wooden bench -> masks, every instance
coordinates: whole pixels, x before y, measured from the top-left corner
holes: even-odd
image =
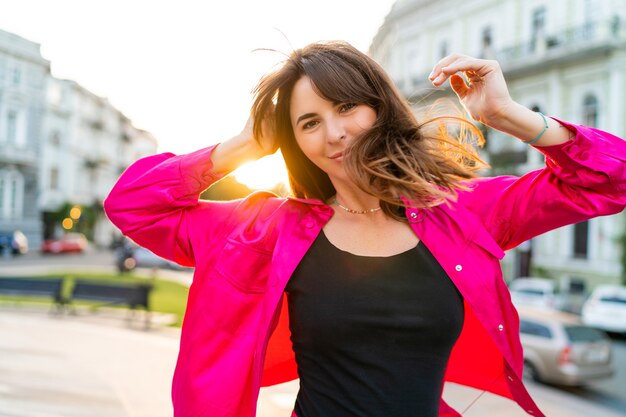
[[[56,306],[60,306],[64,304],[62,293],[63,282],[63,278],[32,278],[10,277],[0,277],[0,294],[15,296],[26,296],[51,297]]]
[[[149,284],[115,284],[86,280],[76,279],[73,287],[67,300],[65,300],[65,304],[71,304],[73,300],[99,301],[105,303],[102,305],[127,305],[133,313],[140,306],[146,313],[146,326],[149,326],[150,315],[149,296],[153,287]]]
[[[151,284],[114,284],[106,282],[100,282],[82,279],[76,279],[68,297],[63,297],[64,278],[49,278],[0,277],[0,294],[14,296],[24,296],[47,297],[51,298],[57,311],[63,311],[65,307],[69,307],[70,311],[75,311],[72,307],[73,300],[80,300],[101,302],[105,305],[125,305],[129,307],[133,315],[138,308],[142,308],[146,313],[146,328],[150,322],[150,312],[149,295],[153,288]]]

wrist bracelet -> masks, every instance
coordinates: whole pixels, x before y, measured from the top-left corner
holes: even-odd
[[[545,125],[542,131],[533,139],[529,141],[521,141],[529,145],[533,144],[539,140],[544,134],[547,130],[549,126],[546,118],[544,114],[540,112],[535,112],[541,116],[545,124]]]

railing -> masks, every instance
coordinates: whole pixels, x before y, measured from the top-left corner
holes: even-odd
[[[541,58],[548,54],[557,54],[560,52],[565,52],[580,51],[594,47],[606,45],[611,45],[617,42],[626,40],[626,22],[622,22],[617,16],[609,20],[596,22],[588,22],[583,25],[567,29],[554,33],[545,35],[501,50],[496,53],[496,58],[503,63],[509,63],[513,61],[532,58]]]
[[[11,143],[2,142],[4,143],[0,143],[0,162],[4,162],[28,165],[33,165],[37,163],[37,153],[33,145],[21,146],[17,146]]]

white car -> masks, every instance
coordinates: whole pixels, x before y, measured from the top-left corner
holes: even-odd
[[[514,280],[509,285],[509,289],[513,304],[517,307],[528,307],[549,310],[557,310],[576,314],[580,314],[582,306],[586,299],[586,295],[583,289],[575,287],[569,283],[570,290],[562,290],[555,280],[545,278],[527,277],[522,277]]]
[[[584,323],[590,326],[607,331],[626,334],[626,286],[612,285],[600,285],[594,289],[591,295],[582,307],[582,319]]]
[[[509,285],[509,289],[513,304],[517,307],[529,307],[552,310],[558,308],[557,303],[557,294],[556,285],[553,280],[544,278],[524,277],[513,280]]]

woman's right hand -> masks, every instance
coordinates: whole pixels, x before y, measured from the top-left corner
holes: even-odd
[[[251,115],[248,119],[242,131],[237,135],[226,141],[222,142],[216,147],[211,156],[213,164],[213,172],[225,175],[231,172],[244,163],[256,160],[276,152],[278,148],[278,143],[273,131],[272,124],[269,120],[265,120],[262,125],[258,137],[254,133],[254,117]]]
[[[275,136],[273,127],[271,121],[266,119],[264,120],[260,130],[261,134],[255,137],[254,130],[254,116],[250,115],[240,135],[242,137],[254,142],[257,146],[258,150],[258,157],[256,159],[275,153],[278,149],[278,142]]]

